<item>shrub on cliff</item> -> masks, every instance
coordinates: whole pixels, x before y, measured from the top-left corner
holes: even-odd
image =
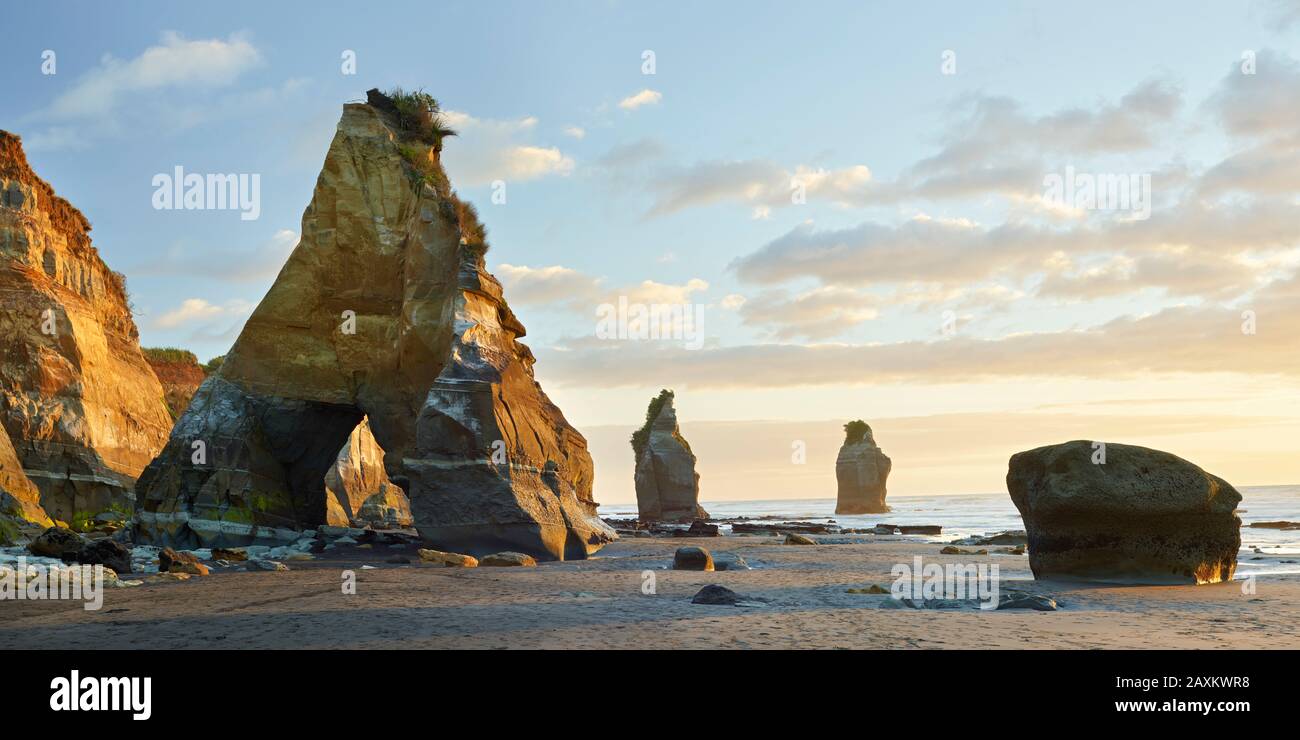
[[[441,151],[443,138],[457,135],[456,131],[450,128],[441,112],[439,102],[421,89],[408,92],[399,87],[395,87],[381,94],[392,103],[391,109],[401,130],[413,138],[431,146],[437,151]]]
[[[161,348],[143,348],[142,351],[149,362],[198,365],[197,357],[190,351],[172,347],[163,347]]]
[[[630,440],[636,456],[639,459],[649,439],[653,422],[662,410],[663,406],[674,398],[674,392],[664,388],[650,403],[647,409],[645,422],[641,428],[634,432]]]
[[[859,420],[855,420],[844,425],[844,429],[846,434],[845,443],[850,444],[860,441],[872,431],[869,426],[865,421]]]

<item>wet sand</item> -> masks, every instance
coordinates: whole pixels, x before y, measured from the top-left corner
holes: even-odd
[[[592,560],[541,564],[535,568],[450,569],[419,563],[412,547],[339,550],[313,562],[289,562],[290,572],[233,572],[214,567],[212,576],[107,590],[102,610],[89,612],[78,602],[0,602],[0,649],[402,648],[723,649],[784,648],[1300,648],[1300,575],[1258,577],[1254,594],[1244,594],[1241,582],[1204,586],[1135,587],[1032,581],[1025,556],[1003,554],[942,556],[938,544],[882,536],[864,544],[784,545],[779,537],[730,537],[708,538],[632,538],[613,543]],[[930,563],[998,563],[1002,588],[1052,595],[1062,606],[1057,612],[879,609],[887,595],[849,594],[846,589],[891,584],[890,568],[920,554]],[[743,556],[753,570],[697,572],[667,570],[675,549],[687,544]],[[761,606],[692,605],[690,598],[706,584],[718,584],[764,601]],[[344,569],[356,573],[356,595],[342,593]],[[385,564],[395,553],[418,561],[410,565]],[[653,573],[654,595],[643,594],[646,570]]]

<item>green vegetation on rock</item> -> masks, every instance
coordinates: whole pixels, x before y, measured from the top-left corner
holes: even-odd
[[[844,429],[846,434],[845,443],[852,444],[862,440],[867,435],[872,431],[869,426],[864,420],[855,420],[844,425]]]
[[[650,402],[646,414],[645,422],[641,428],[634,432],[631,438],[631,444],[638,459],[649,440],[652,425],[666,403],[670,402],[674,397],[674,392],[663,388],[658,395]]]
[[[163,347],[161,348],[143,348],[142,351],[146,358],[152,361],[168,363],[199,364],[197,358],[191,351],[178,348],[170,347]]]

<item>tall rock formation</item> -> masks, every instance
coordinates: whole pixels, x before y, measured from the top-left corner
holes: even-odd
[[[591,459],[584,440],[534,381],[532,353],[517,340],[526,332],[503,300],[501,285],[484,268],[485,238],[472,208],[454,196],[438,159],[437,140],[409,125],[410,96],[394,101],[372,90],[369,104],[347,104],[302,222],[302,238],[219,369],[198,390],[162,453],[148,466],[136,489],[141,503],[136,534],[145,541],[189,546],[235,544],[295,537],[295,531],[325,523],[328,508],[324,477],[351,433],[367,414],[391,480],[407,491],[416,528],[434,548],[476,555],[511,549],[550,559],[583,558],[615,537],[595,515]]]
[[[889,508],[885,502],[887,491],[886,484],[892,465],[891,461],[876,444],[871,427],[860,419],[845,425],[846,438],[838,454],[836,462],[836,474],[838,488],[836,514],[845,515],[888,512]]]
[[[698,504],[699,488],[699,475],[695,470],[696,458],[687,442],[681,435],[676,416],[673,391],[663,390],[648,406],[645,425],[632,436],[632,445],[636,459],[634,476],[639,518],[643,521],[664,521],[677,522],[707,519],[710,515]]]
[[[384,465],[385,453],[373,436],[368,419],[364,419],[352,432],[324,479],[327,498],[327,523],[332,525],[382,528],[409,527],[414,523],[406,493],[388,478]]]
[[[0,130],[0,424],[21,470],[21,475],[37,488],[40,507],[51,517],[77,527],[110,510],[128,516],[134,503],[130,490],[140,472],[163,445],[171,426],[161,387],[142,356],[122,277],[110,271],[91,244],[89,221],[29,168],[18,137]],[[20,474],[9,461],[1,485],[12,499],[30,500],[30,490],[14,480]]]
[[[1074,441],[1018,453],[1010,459],[1007,488],[1026,525],[1030,565],[1036,578],[1062,578],[1108,582],[1204,584],[1232,580],[1241,543],[1240,520],[1235,511],[1242,497],[1228,482],[1173,454],[1132,445]]]

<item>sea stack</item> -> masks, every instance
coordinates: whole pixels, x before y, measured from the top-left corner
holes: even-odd
[[[889,507],[885,504],[887,479],[891,469],[891,461],[876,444],[870,426],[861,419],[847,423],[844,427],[846,435],[836,460],[837,496],[836,514],[847,515],[889,512]]]
[[[1240,546],[1240,520],[1235,511],[1242,497],[1229,483],[1172,454],[1137,446],[1074,441],[1018,453],[1010,459],[1007,488],[1026,525],[1030,563],[1035,577],[1152,584],[1202,584],[1231,580]]]
[[[532,352],[518,340],[526,331],[505,302],[500,283],[485,270],[486,237],[473,207],[455,196],[436,154],[445,131],[433,100],[421,94],[389,97],[371,90],[367,103],[346,104],[302,223],[301,240],[216,373],[205,379],[162,452],[140,478],[137,535],[142,542],[193,548],[292,539],[328,520],[328,493],[322,482],[351,434],[367,415],[391,482],[406,490],[415,526],[430,548],[479,556],[510,549],[544,559],[583,558],[616,537],[596,515],[592,493],[593,465],[584,440],[534,380]]]
[[[635,456],[634,480],[640,521],[688,522],[697,519],[707,519],[709,515],[699,504],[699,474],[694,470],[697,460],[689,445],[680,432],[674,406],[674,393],[663,389],[649,404],[644,425],[633,435],[631,442]]]
[[[137,476],[163,445],[171,426],[162,388],[141,352],[123,277],[107,267],[90,241],[90,222],[31,170],[18,137],[0,130],[0,490],[0,508],[21,519],[44,524],[51,517],[79,530],[89,528],[97,515],[111,512],[115,518],[129,519],[135,502],[131,492]]]

